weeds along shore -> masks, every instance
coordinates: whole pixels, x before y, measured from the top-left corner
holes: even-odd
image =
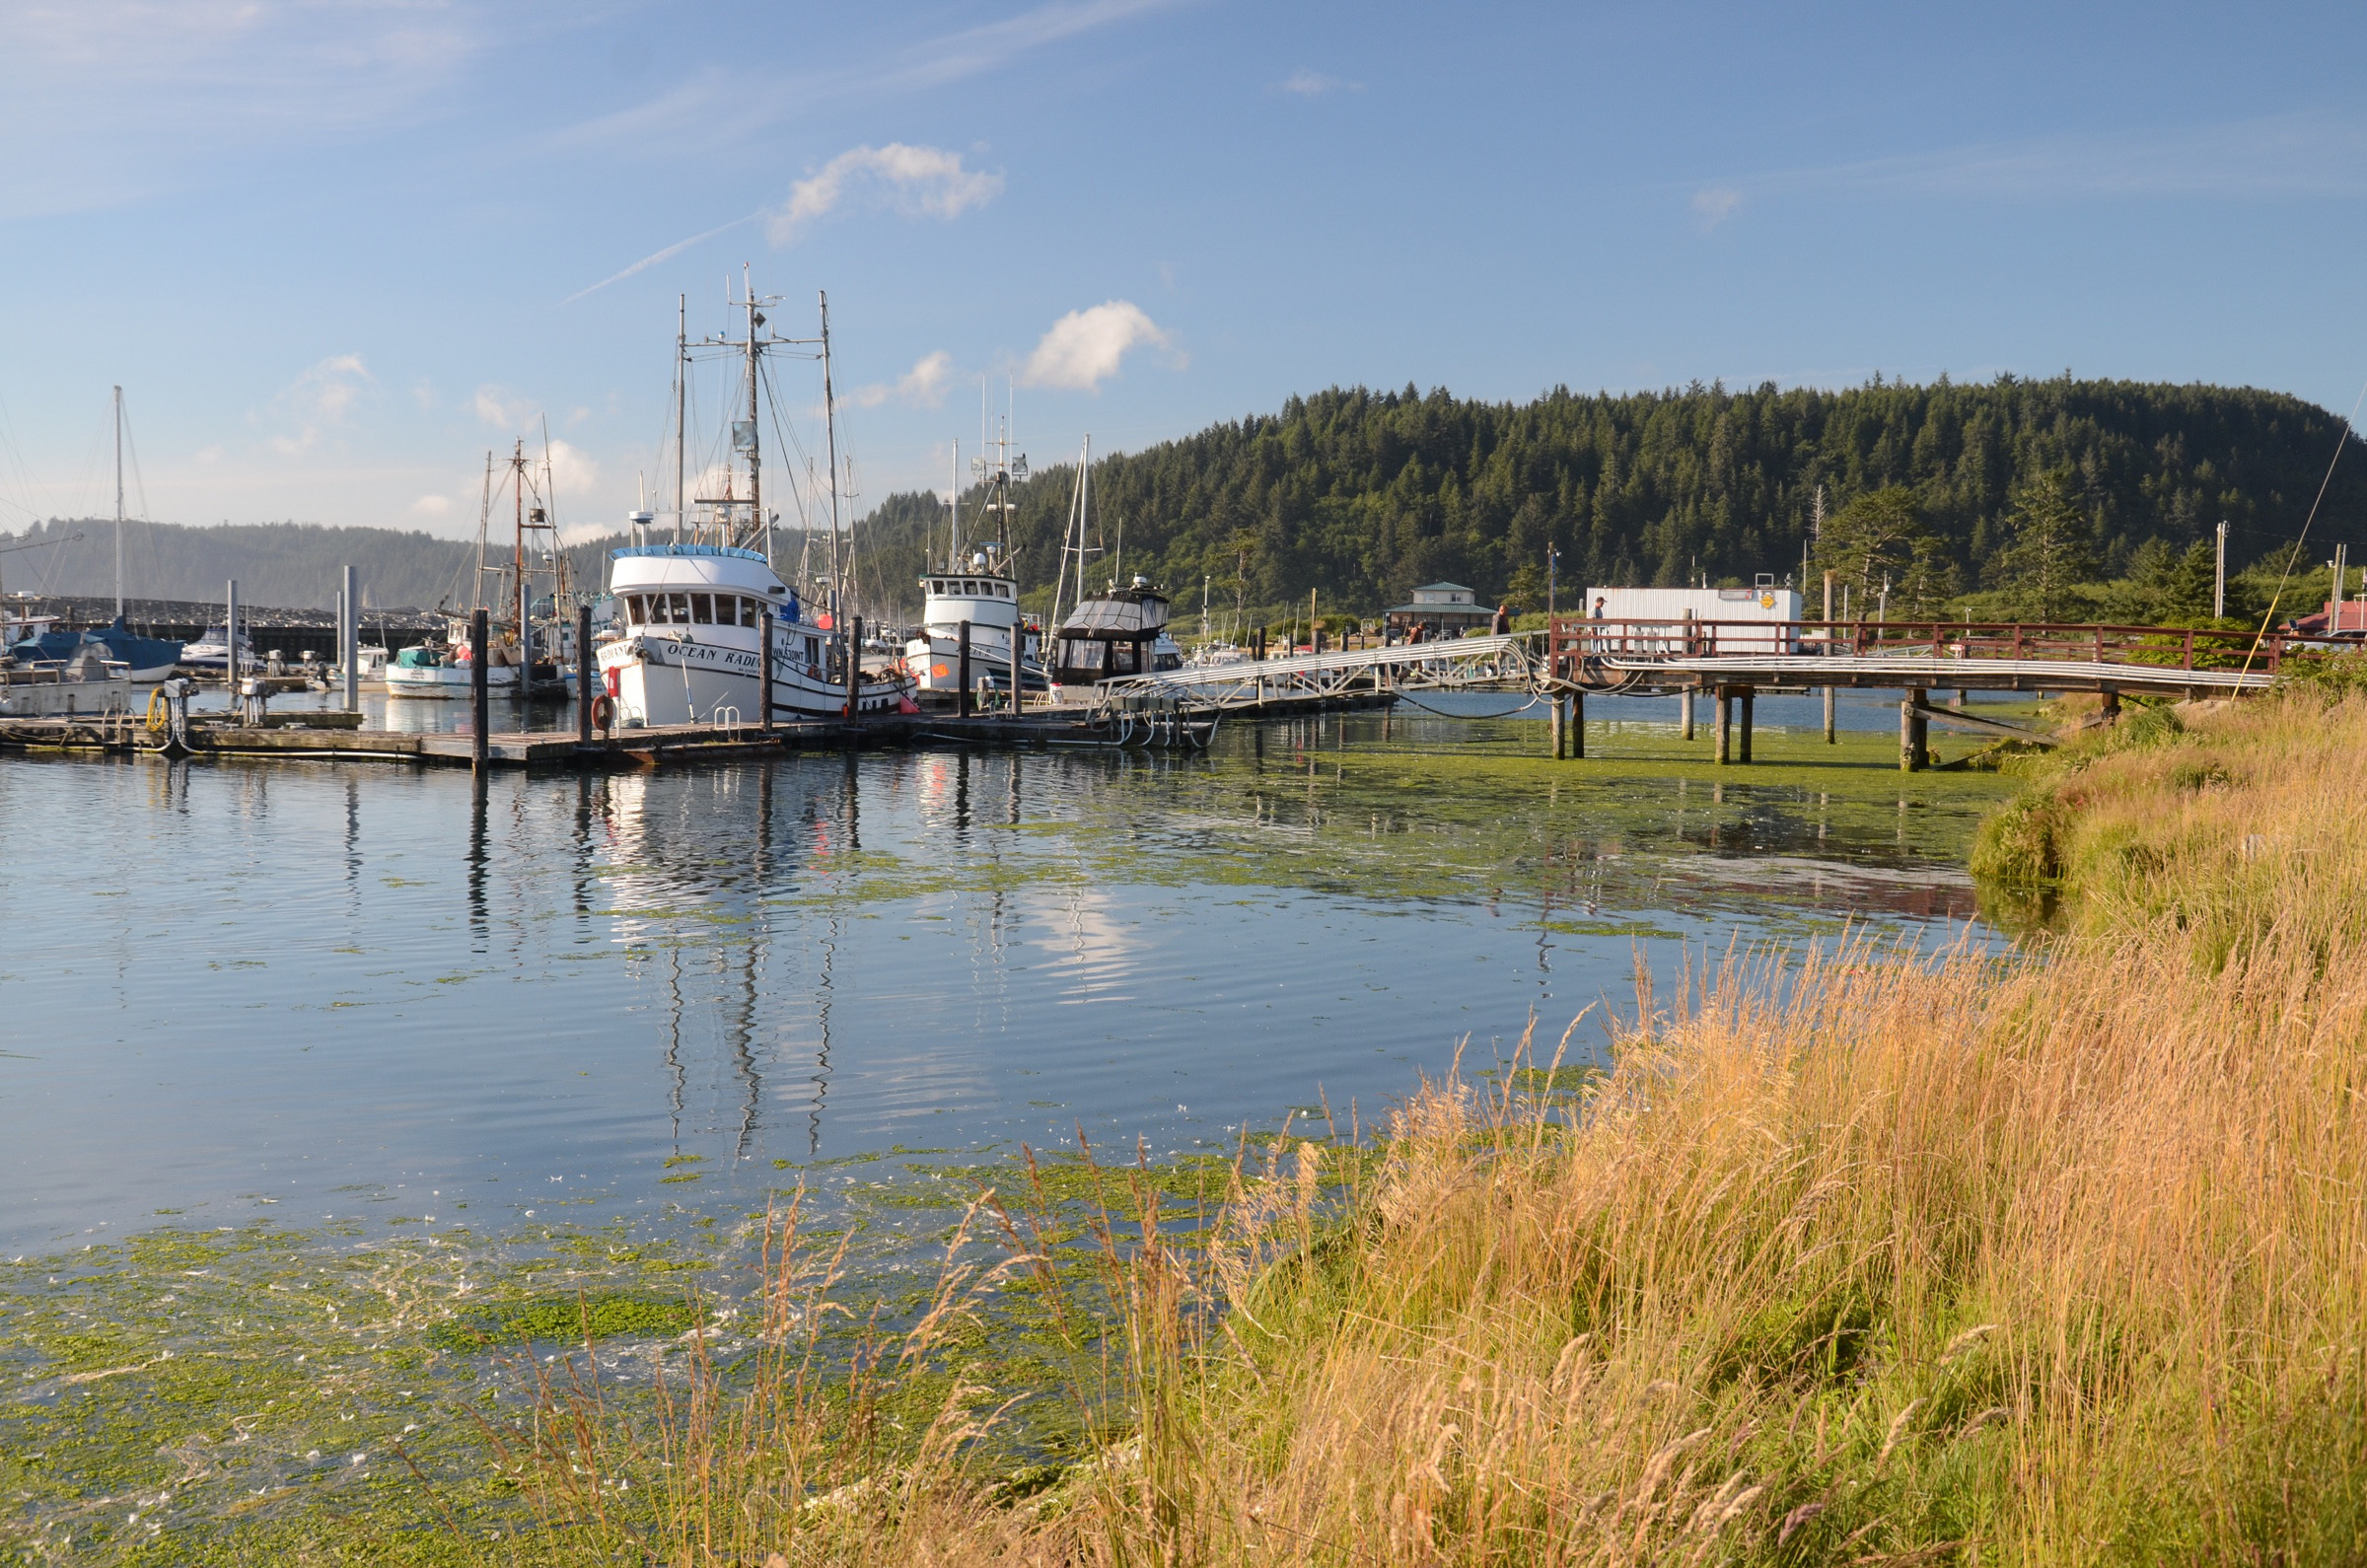
[[[557,1373],[502,1454],[543,1524],[527,1556],[679,1564],[938,1563],[2355,1562],[2367,1556],[2367,852],[2353,832],[2367,699],[2302,693],[2185,716],[2157,710],[2037,764],[2023,796],[1983,831],[1982,870],[2059,887],[2064,914],[2041,953],[1912,953],[1873,945],[1729,958],[1611,1022],[1616,1048],[1603,1071],[1575,1071],[1541,1039],[1513,1072],[1426,1083],[1372,1140],[1292,1137],[1236,1167],[1217,1205],[1180,1216],[1146,1177],[1112,1174],[1125,1201],[1060,1233],[1039,1182],[1020,1179],[971,1210],[929,1312],[847,1363],[819,1353],[833,1272],[783,1225],[774,1235],[763,1356],[734,1372],[694,1358],[636,1415]],[[1016,1470],[990,1438],[1016,1395],[968,1375],[991,1299],[1029,1292],[1057,1325],[1076,1444],[1049,1463]]]

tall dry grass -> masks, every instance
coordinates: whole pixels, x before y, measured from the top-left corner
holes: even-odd
[[[1460,1076],[1422,1087],[1368,1152],[1309,1140],[1243,1163],[1214,1225],[1184,1247],[1161,1230],[1147,1183],[1141,1213],[1089,1231],[1105,1289],[1079,1293],[1040,1231],[1014,1224],[1004,1266],[1076,1315],[1106,1303],[1107,1383],[1076,1393],[1089,1416],[1124,1430],[1036,1497],[997,1496],[979,1459],[991,1395],[947,1397],[942,1435],[887,1453],[836,1416],[798,1427],[807,1466],[726,1476],[678,1520],[727,1513],[760,1522],[727,1542],[686,1526],[651,1542],[648,1560],[1147,1563],[2359,1562],[2367,1557],[2367,849],[2351,829],[2367,704],[2294,700],[2197,716],[2100,743],[2033,784],[2078,909],[2042,960],[1880,949],[1733,957],[1624,1015],[1608,1071],[1568,1093],[1552,1059],[1519,1062],[1484,1089]],[[710,1379],[717,1412],[779,1397]],[[979,1301],[955,1262],[940,1323]]]

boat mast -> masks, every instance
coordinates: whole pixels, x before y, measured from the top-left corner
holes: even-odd
[[[124,616],[123,570],[124,497],[122,463],[122,390],[119,385],[113,388],[115,481],[114,557],[114,606],[116,618],[120,620]]]
[[[748,318],[747,361],[748,456],[751,486],[752,543],[756,531],[762,528],[763,512],[761,497],[758,424],[759,373],[759,349],[758,329],[763,323],[753,289],[752,270],[744,262],[744,288]],[[770,560],[769,538],[767,530],[766,560]],[[726,542],[739,542],[728,538]]]
[[[684,444],[687,360],[686,327],[686,293],[678,295],[678,331],[676,372],[676,443],[677,453],[675,498],[675,538],[677,543],[683,541],[686,516],[684,473],[685,458]]]
[[[830,553],[834,623],[842,614],[847,586],[842,577],[839,533],[839,482],[834,424],[834,398],[826,291],[818,291],[821,316],[821,346],[825,385],[826,453],[830,470],[829,492],[830,506]]]
[[[529,628],[528,619],[529,596],[525,536],[524,478],[526,467],[523,457],[523,441],[520,437],[515,443],[512,468],[515,520],[514,567],[516,579],[516,601],[521,654],[525,652]]]
[[[950,571],[958,559],[960,544],[959,520],[959,496],[962,471],[959,455],[958,437],[953,444],[953,460],[950,495],[949,547],[946,559]]]

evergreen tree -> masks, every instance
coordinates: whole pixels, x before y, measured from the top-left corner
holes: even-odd
[[[2060,467],[2046,471],[2020,488],[2008,519],[2012,541],[1997,555],[1991,572],[1998,583],[2010,592],[2019,613],[2041,621],[2058,621],[2068,615],[2075,587],[2094,578],[2098,568],[2087,543],[2093,526],[2075,491],[2072,472]]]

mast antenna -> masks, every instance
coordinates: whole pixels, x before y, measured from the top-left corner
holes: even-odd
[[[676,372],[676,433],[675,539],[679,544],[684,536],[686,512],[684,477],[685,454],[685,413],[687,365],[688,361],[686,337],[686,293],[678,295],[678,330]]]

